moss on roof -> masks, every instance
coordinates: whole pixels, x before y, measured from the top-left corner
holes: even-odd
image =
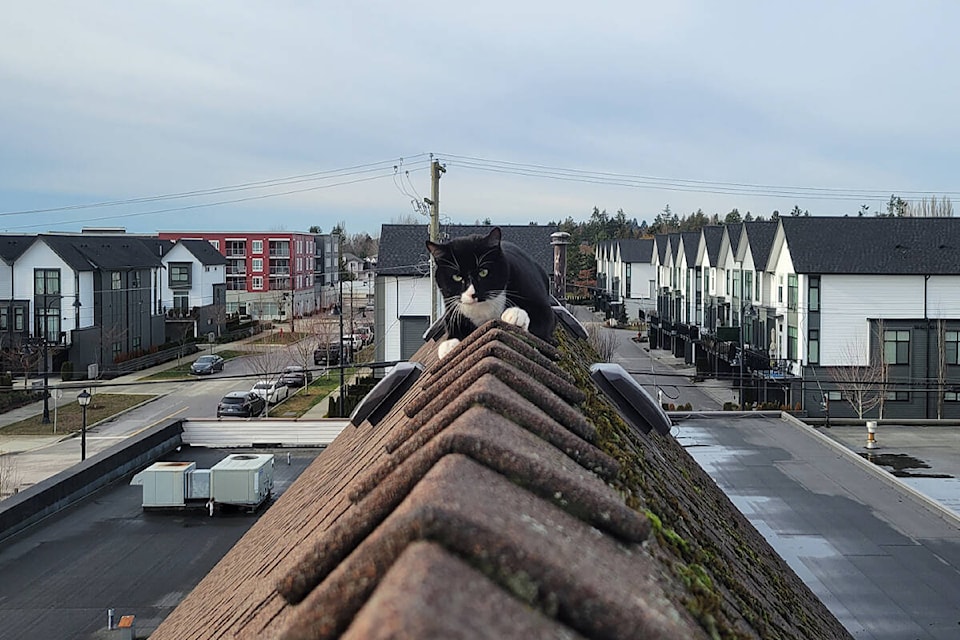
[[[600,359],[587,342],[572,339],[558,330],[561,355],[560,367],[572,376],[587,395],[580,408],[597,429],[597,445],[620,463],[620,475],[611,482],[630,507],[647,515],[653,525],[657,549],[652,544],[648,550],[668,566],[682,589],[675,595],[711,637],[720,639],[751,638],[812,639],[851,638],[845,629],[740,512],[672,435],[642,434],[629,427],[588,378],[589,366]]]

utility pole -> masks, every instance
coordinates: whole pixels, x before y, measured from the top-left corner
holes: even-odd
[[[447,170],[436,160],[431,161],[431,199],[426,201],[430,208],[430,223],[429,232],[431,242],[439,243],[439,208],[440,198],[439,185],[441,174]],[[438,294],[436,283],[436,266],[435,261],[431,255],[430,264],[431,303],[431,325],[437,320]]]

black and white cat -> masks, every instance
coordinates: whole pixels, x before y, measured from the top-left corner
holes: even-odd
[[[464,338],[480,325],[497,318],[525,329],[545,340],[551,340],[556,322],[552,308],[548,277],[541,267],[517,246],[501,239],[501,230],[496,226],[486,235],[473,235],[454,239],[446,243],[439,244],[427,241],[426,246],[436,261],[436,281],[445,303],[445,325],[448,338],[438,346],[438,357],[443,358]]]

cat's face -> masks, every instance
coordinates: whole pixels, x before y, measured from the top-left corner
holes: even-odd
[[[506,304],[506,289],[509,276],[509,268],[500,247],[500,229],[495,227],[488,236],[471,236],[455,239],[443,244],[426,243],[435,260],[437,284],[443,296],[447,308],[468,318],[477,326],[490,319],[499,318]]]

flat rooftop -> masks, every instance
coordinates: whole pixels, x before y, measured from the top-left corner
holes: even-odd
[[[175,511],[143,511],[141,486],[129,486],[129,475],[30,528],[0,542],[0,616],[0,638],[90,638],[106,629],[108,609],[114,608],[117,616],[135,614],[137,635],[141,638],[152,631],[214,566],[323,450],[294,448],[243,450],[275,454],[273,497],[255,513],[223,510],[211,518],[204,508]],[[161,459],[173,461],[195,461],[198,469],[208,469],[228,455],[239,451],[185,447]]]

